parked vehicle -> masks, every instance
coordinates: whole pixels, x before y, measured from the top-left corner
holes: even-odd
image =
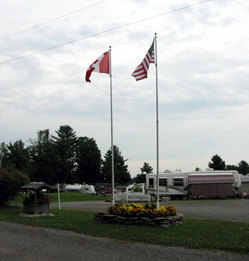
[[[112,195],[112,184],[110,183],[96,183],[95,186],[96,194],[99,195],[104,196],[108,195]],[[119,190],[114,189],[114,193],[118,193],[121,191]]]
[[[95,186],[96,193],[99,195],[101,192],[105,192],[106,190],[108,191],[112,190],[112,184],[110,183],[96,183]]]
[[[237,193],[237,191],[241,184],[240,176],[237,171],[198,171],[194,172],[186,172],[164,173],[159,173],[159,192],[160,196],[168,196],[172,199],[187,197],[203,197],[207,198],[212,197],[221,197],[221,198],[233,196]],[[146,193],[148,193],[156,195],[157,191],[156,180],[156,174],[146,174]]]
[[[111,195],[112,195],[112,189],[110,188],[106,188],[108,189],[105,189],[98,191],[98,195],[102,196]],[[114,190],[115,195],[116,193],[120,193],[120,191]]]

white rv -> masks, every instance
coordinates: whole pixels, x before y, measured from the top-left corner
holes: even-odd
[[[177,197],[182,198],[187,195],[187,189],[188,181],[187,181],[189,173],[185,173],[178,172],[174,173],[159,173],[159,192],[160,196],[169,196],[173,198]],[[156,194],[157,192],[156,178],[156,174],[147,174],[146,177],[146,185],[145,189],[147,193],[152,194]]]
[[[186,172],[164,173],[159,173],[159,192],[160,196],[170,196],[172,199],[177,198],[182,198],[187,196],[200,197],[200,196],[207,197],[222,197],[222,198],[235,195],[236,191],[241,184],[240,176],[237,171],[197,171],[195,172]],[[155,195],[157,192],[156,178],[156,174],[146,174],[146,192]]]
[[[80,188],[81,190],[82,185],[80,184],[66,184],[64,188],[66,192],[79,192]]]
[[[69,184],[65,186],[65,191],[70,192],[68,191],[73,192],[78,192],[90,194],[96,194],[96,193],[95,189],[93,185],[83,184],[84,185],[80,184]]]

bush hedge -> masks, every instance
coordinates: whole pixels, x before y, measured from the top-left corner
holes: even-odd
[[[14,169],[4,168],[0,168],[0,205],[4,205],[8,204],[8,202],[16,197],[20,191],[20,187],[29,181],[28,177],[18,170]]]

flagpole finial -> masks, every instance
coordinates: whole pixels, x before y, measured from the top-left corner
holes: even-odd
[[[154,35],[157,36],[157,33],[155,31]]]
[[[109,49],[111,49],[111,46],[109,46]]]

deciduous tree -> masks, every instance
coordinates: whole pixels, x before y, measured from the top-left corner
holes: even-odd
[[[29,169],[29,151],[27,147],[26,149],[24,142],[21,140],[19,140],[13,143],[9,143],[9,146],[8,144],[4,154],[4,162],[3,166],[8,167],[6,166],[10,167],[15,168],[21,171],[27,172]]]
[[[3,141],[0,145],[0,169],[2,166],[6,166],[7,165],[5,161],[6,157],[3,156],[6,156],[8,154],[8,150],[7,146]]]
[[[211,163],[210,161],[208,165],[211,169],[212,168],[215,170],[225,170],[226,167],[225,162],[220,156],[216,154],[217,155],[214,155],[211,159]]]
[[[144,162],[143,166],[144,167],[140,168],[141,172],[141,174],[145,174],[144,173],[146,174],[151,173],[153,172],[153,168],[148,164],[150,163]]]
[[[31,179],[34,181],[41,181],[46,183],[52,185],[57,183],[56,170],[57,160],[56,149],[55,145],[51,142],[51,137],[48,129],[44,129],[46,130],[41,130],[37,132],[37,140],[31,140],[31,144],[29,148],[30,149],[31,165],[31,170],[30,168],[31,174]]]
[[[76,168],[77,178],[80,183],[81,183],[85,182],[89,184],[93,184],[100,181],[101,158],[101,153],[97,146],[96,142],[93,138],[83,137],[79,137],[76,143]]]
[[[0,168],[0,205],[3,205],[8,204],[9,201],[17,196],[20,190],[20,187],[25,184],[29,180],[28,177],[19,171],[15,169],[11,168]]]
[[[234,165],[226,165],[226,170],[238,170],[238,166]]]
[[[249,165],[246,161],[242,160],[238,165],[238,171],[240,174],[247,175],[249,172]]]

